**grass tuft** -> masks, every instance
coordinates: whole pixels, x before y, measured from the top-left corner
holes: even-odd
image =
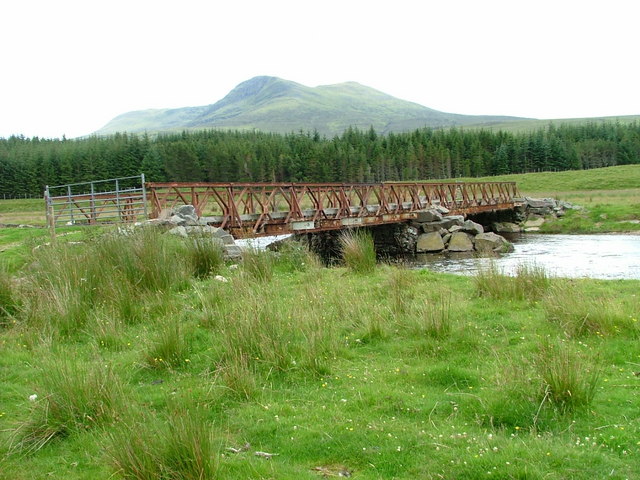
[[[100,362],[93,364],[74,362],[68,359],[54,359],[46,362],[42,369],[41,384],[37,390],[39,399],[34,403],[30,413],[30,419],[24,422],[13,432],[10,450],[30,453],[40,450],[52,440],[90,429],[95,426],[107,424],[117,419],[122,410],[124,396],[120,377],[115,374],[112,369]]]
[[[155,420],[126,425],[108,435],[108,456],[116,474],[123,478],[139,480],[150,480],[165,479],[200,480],[217,478],[219,448],[214,441],[212,428],[204,412],[199,409],[182,409],[171,412],[163,424]]]
[[[370,274],[375,270],[376,264],[376,255],[373,238],[370,232],[362,229],[355,229],[353,230],[346,230],[340,237],[340,242],[343,260],[348,269],[355,273],[362,274]]]
[[[637,331],[637,324],[633,323],[632,310],[627,311],[623,306],[607,297],[590,295],[575,286],[574,282],[566,281],[557,284],[545,298],[542,303],[547,317],[550,321],[558,324],[566,334],[572,337],[590,334],[595,334],[600,336],[617,334],[623,331]]]
[[[251,278],[263,282],[267,282],[272,279],[274,272],[274,260],[272,252],[261,250],[254,247],[248,247],[242,250],[242,261],[243,273],[244,273]]]
[[[479,296],[486,296],[494,299],[505,300],[525,300],[534,301],[540,299],[546,292],[550,285],[550,279],[544,268],[533,264],[522,264],[518,265],[514,276],[507,276],[492,261],[487,268],[479,269],[474,278],[475,287]]]
[[[582,355],[572,351],[565,343],[554,343],[543,347],[538,357],[536,366],[543,383],[543,397],[541,401],[547,399],[559,410],[563,413],[570,413],[580,407],[589,406],[594,398],[600,377],[600,369]]]
[[[191,267],[194,277],[201,279],[205,278],[211,275],[217,274],[224,265],[224,258],[225,254],[224,247],[221,241],[210,235],[191,236],[185,243],[186,247],[186,256]]]

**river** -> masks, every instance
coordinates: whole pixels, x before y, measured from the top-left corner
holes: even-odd
[[[443,255],[417,255],[415,261],[415,266],[419,268],[427,268],[433,271],[470,275],[492,262],[502,271],[507,274],[512,274],[521,263],[534,264],[545,269],[549,275],[560,277],[586,277],[602,279],[640,279],[640,235],[609,234],[587,235],[553,235],[528,233],[509,239],[514,243],[515,251],[496,258],[470,258],[450,257]]]

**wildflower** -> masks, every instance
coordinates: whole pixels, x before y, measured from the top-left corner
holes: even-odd
[[[34,402],[38,399],[38,395],[37,394],[33,394],[28,397],[30,402]]]

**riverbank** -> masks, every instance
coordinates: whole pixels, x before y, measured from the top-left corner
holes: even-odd
[[[522,269],[511,279],[490,271],[471,278],[380,265],[369,274],[357,274],[346,268],[323,268],[302,250],[248,256],[237,266],[216,263],[208,276],[198,274],[178,238],[150,237],[140,244],[135,238],[85,238],[85,243],[35,250],[25,264],[39,267],[3,277],[0,340],[0,472],[15,480],[52,476],[63,478],[160,478],[162,471],[172,471],[176,478],[256,478],[315,479],[342,475],[360,479],[477,478],[587,479],[607,477],[613,470],[619,478],[632,478],[640,468],[640,420],[636,414],[640,398],[638,341],[639,281],[553,280],[540,269]]]

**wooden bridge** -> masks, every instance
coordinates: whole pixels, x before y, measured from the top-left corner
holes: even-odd
[[[290,233],[301,233],[340,229],[353,226],[369,226],[407,221],[416,218],[419,212],[436,204],[447,208],[451,214],[469,214],[514,208],[518,194],[515,182],[475,182],[419,183],[409,183],[343,184],[339,183],[146,183],[146,190],[151,206],[150,218],[156,218],[177,205],[189,204],[194,206],[199,216],[209,224],[226,229],[236,238],[245,238]]]

